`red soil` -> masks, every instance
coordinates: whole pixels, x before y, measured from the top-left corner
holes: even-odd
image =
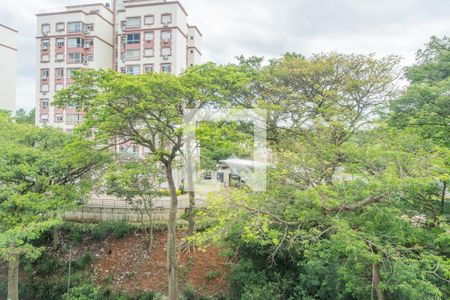
[[[159,233],[154,236],[153,249],[149,251],[147,240],[144,236],[137,234],[120,239],[109,238],[101,243],[96,250],[90,249],[97,258],[92,266],[92,273],[98,285],[109,286],[116,292],[125,291],[131,294],[136,291],[159,291],[163,293],[167,293],[167,256],[166,247],[167,237],[166,233]],[[203,295],[214,295],[223,293],[227,291],[228,260],[224,257],[219,255],[219,250],[214,247],[208,247],[204,249],[193,251],[179,255],[179,268],[180,290],[188,284],[194,287],[197,292]]]

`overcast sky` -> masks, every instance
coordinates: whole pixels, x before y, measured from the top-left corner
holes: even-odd
[[[203,34],[203,60],[221,63],[233,62],[236,55],[256,55],[268,58],[276,57],[286,52],[296,52],[308,55],[312,53],[335,51],[349,53],[376,53],[380,55],[395,54],[404,57],[403,65],[413,63],[415,51],[419,48],[433,35],[439,36],[450,35],[450,0],[225,0],[181,0],[189,15],[189,23],[198,26]],[[58,7],[71,4],[99,2],[95,0],[0,0],[0,22],[18,30],[17,87],[17,107],[32,108],[35,102],[35,68],[36,64],[35,15],[40,9]]]

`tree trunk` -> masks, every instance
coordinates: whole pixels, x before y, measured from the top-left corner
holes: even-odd
[[[444,180],[443,185],[441,196],[441,214],[444,214],[445,206],[445,200],[447,184],[447,181],[445,181]]]
[[[387,299],[385,294],[383,290],[379,287],[381,280],[379,269],[379,264],[375,262],[373,263],[372,264],[372,283],[377,295],[377,299],[380,300],[385,300]]]
[[[166,175],[170,193],[170,201],[171,199],[169,214],[168,230],[167,251],[168,284],[169,288],[169,300],[178,300],[178,288],[177,265],[176,242],[176,229],[177,215],[178,201],[176,191],[176,187],[173,179],[172,168],[171,162],[165,165],[166,169]]]
[[[195,201],[194,178],[194,172],[193,157],[193,153],[194,149],[192,149],[192,138],[188,137],[186,141],[186,149],[187,147],[186,155],[186,164],[187,186],[188,194],[189,198],[188,219],[188,234],[189,236],[193,235],[195,226],[195,220],[194,216],[195,212]]]
[[[191,236],[193,235],[195,226],[195,192],[193,191],[191,191],[187,194],[189,194],[189,199],[188,218],[188,235]]]
[[[19,267],[19,257],[17,254],[13,254],[11,258],[8,263],[9,263],[8,270],[8,288],[7,299],[10,300],[17,300],[19,299],[18,292],[18,285],[19,277],[18,279]]]

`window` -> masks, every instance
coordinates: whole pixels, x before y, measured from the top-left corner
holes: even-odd
[[[126,28],[136,28],[141,26],[141,18],[139,17],[133,17],[131,18],[127,18]]]
[[[41,61],[44,62],[49,62],[49,55],[47,54],[41,56]]]
[[[77,68],[68,68],[67,71],[67,78],[70,79],[72,78],[74,70],[75,71],[79,69]]]
[[[43,80],[47,80],[49,76],[49,69],[41,69],[41,79]]]
[[[147,48],[149,49],[144,49],[144,55],[145,57],[149,57],[154,56],[154,49],[152,48]]]
[[[165,14],[163,15],[162,15],[161,19],[161,23],[165,25],[166,25],[172,22],[172,18],[171,14]]]
[[[87,24],[84,26],[86,27],[84,28],[90,32],[94,31],[94,24]]]
[[[163,31],[161,37],[163,41],[164,42],[168,42],[171,38],[171,32],[169,31]]]
[[[154,16],[152,15],[147,15],[149,16],[145,16],[144,19],[144,24],[149,25],[155,24],[154,23]]]
[[[56,32],[64,32],[65,28],[65,24],[63,23],[57,23],[56,26]]]
[[[153,41],[154,39],[154,33],[152,32],[145,32],[144,35],[144,40],[147,41]]]
[[[154,71],[154,65],[152,64],[146,64],[148,65],[144,65],[144,73],[149,73]]]
[[[140,72],[140,66],[138,65],[128,65],[130,66],[126,66],[126,73],[129,74],[134,75],[138,75]]]
[[[62,83],[59,83],[55,85],[55,91],[59,91],[63,89],[63,87],[64,87]]]
[[[79,114],[68,114],[67,113],[66,118],[67,123],[78,123],[82,122],[83,118],[83,116]]]
[[[61,62],[64,61],[64,54],[62,53],[57,53],[55,57],[55,61],[57,62]]]
[[[47,34],[50,32],[50,24],[43,24],[42,27],[42,33],[46,35]]]
[[[80,63],[82,61],[83,57],[81,53],[69,53],[68,56],[68,62],[75,63]]]
[[[167,47],[163,48],[161,50],[161,55],[164,56],[170,56],[171,54],[171,48]]]
[[[45,123],[49,121],[49,117],[48,114],[41,114],[41,122]]]
[[[64,39],[57,39],[56,41],[56,45],[59,49],[60,48],[64,47]]]
[[[56,73],[55,75],[58,80],[62,79],[64,76],[64,69],[62,68],[58,68],[55,73]]]
[[[43,40],[42,41],[41,46],[41,50],[47,51],[49,48],[49,40],[47,39]]]
[[[49,90],[49,85],[47,84],[42,84],[41,87],[41,92],[48,92]]]
[[[78,37],[79,38],[68,38],[68,48],[79,48],[83,47],[84,43],[83,39]]]
[[[55,122],[63,122],[64,117],[62,116],[64,115],[58,114],[56,115],[55,116]]]
[[[127,34],[127,44],[139,44],[140,42],[140,33],[135,33],[131,34]]]
[[[130,50],[127,50],[125,56],[126,59],[129,60],[135,59],[139,59],[140,55],[140,50],[138,49],[134,49]]]
[[[94,60],[94,56],[92,54],[88,54],[90,55],[87,55],[87,60],[92,62]]]
[[[171,71],[171,64],[161,64],[161,72],[170,73]]]
[[[84,42],[84,46],[88,48],[93,46],[94,42],[93,40],[85,40]]]
[[[42,108],[44,109],[49,107],[49,99],[41,99],[40,104],[41,102],[41,108]]]
[[[83,23],[81,22],[70,22],[72,23],[68,23],[68,32],[71,33],[78,32],[82,32],[83,30]]]

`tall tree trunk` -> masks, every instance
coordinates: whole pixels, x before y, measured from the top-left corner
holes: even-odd
[[[13,254],[11,258],[8,263],[9,263],[8,268],[8,288],[7,299],[10,300],[17,300],[19,299],[18,292],[18,285],[19,277],[18,279],[19,269],[19,257],[17,254]]]
[[[441,214],[444,214],[445,206],[445,200],[447,184],[447,181],[443,181],[443,186],[441,196]]]
[[[375,262],[373,263],[372,264],[372,283],[377,295],[377,299],[380,300],[385,300],[387,299],[385,294],[383,290],[380,287],[381,278],[379,270],[379,264]]]
[[[188,235],[190,236],[194,234],[195,222],[195,193],[194,191],[190,191],[189,193],[188,191],[189,196],[189,200],[188,217]]]
[[[194,165],[193,153],[194,149],[192,149],[192,138],[188,137],[186,140],[186,164],[187,186],[188,194],[189,198],[188,219],[188,234],[189,236],[193,235],[195,226],[195,221],[194,217],[195,211],[195,202],[194,179]]]
[[[169,288],[169,300],[178,300],[178,285],[177,268],[176,241],[176,227],[177,217],[178,201],[176,191],[176,187],[174,182],[171,163],[168,163],[165,165],[166,169],[166,175],[170,193],[170,198],[171,200],[169,214],[168,230],[167,251],[168,284]]]

